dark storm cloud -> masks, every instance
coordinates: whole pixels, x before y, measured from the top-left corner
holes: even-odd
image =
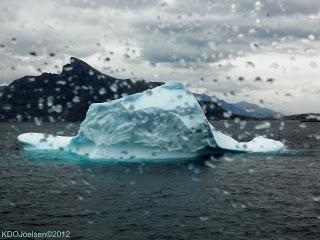
[[[11,37],[15,37],[20,40],[14,47],[15,52],[20,55],[25,55],[28,50],[33,48],[54,50],[76,55],[82,57],[96,51],[94,40],[98,43],[101,38],[117,40],[139,41],[146,60],[154,62],[175,61],[182,58],[189,62],[193,60],[197,63],[202,56],[209,62],[214,61],[212,55],[226,55],[238,50],[250,52],[250,43],[257,41],[267,44],[286,36],[293,38],[307,37],[310,32],[317,32],[320,28],[316,22],[309,22],[300,15],[316,13],[320,5],[317,1],[309,1],[305,4],[295,0],[287,1],[265,1],[261,2],[249,0],[237,1],[205,1],[201,0],[195,1],[110,1],[70,1],[55,1],[46,7],[45,0],[40,5],[40,9],[50,12],[43,22],[31,21],[30,26],[21,19],[19,13],[27,17],[26,7],[20,1],[4,1],[0,3],[7,11],[2,11],[5,18],[3,26],[3,32],[11,32],[9,37],[1,39],[3,43],[13,50],[10,46]],[[293,20],[298,18],[303,25],[303,29],[295,24]],[[160,41],[161,48],[152,46],[154,41]],[[40,1],[29,1],[30,5],[40,3]],[[217,45],[216,49],[211,48],[209,43]],[[238,47],[242,45],[241,49],[232,49],[233,45]],[[52,19],[51,26],[45,25]],[[256,19],[261,20],[260,24],[255,23]],[[290,17],[296,13],[301,16]],[[254,34],[248,34],[253,28]],[[269,17],[265,15],[272,13]],[[109,24],[114,25],[112,29]],[[162,47],[163,52],[159,54]],[[29,17],[34,17],[31,13]]]
[[[197,0],[186,0],[184,1],[179,1],[176,8],[175,8],[170,11],[176,12],[185,13],[188,9],[190,13],[194,12],[203,13],[201,14],[209,13],[226,14],[230,13],[230,9],[234,12],[242,13],[244,15],[248,15],[252,14],[251,10],[260,8],[262,13],[267,13],[271,16],[288,15],[301,14],[305,15],[316,14],[319,12],[320,2],[315,0],[306,1],[296,0],[266,0],[262,1],[250,0],[221,0],[217,1]]]
[[[0,44],[4,45],[0,50],[1,61],[0,66],[1,75],[0,82],[8,82],[27,74],[39,74],[38,69],[45,71],[56,71],[72,56],[80,57],[101,69],[111,69],[112,73],[118,68],[126,69],[121,77],[128,77],[127,73],[151,80],[160,80],[164,81],[174,79],[199,86],[194,87],[225,91],[229,89],[239,93],[243,90],[244,85],[239,85],[234,82],[222,80],[235,71],[234,62],[241,65],[262,54],[275,55],[263,65],[272,65],[274,59],[287,59],[292,52],[304,56],[312,49],[315,53],[319,50],[320,12],[320,2],[316,0],[303,1],[297,0],[267,0],[263,1],[243,0],[186,0],[182,1],[172,0],[155,1],[131,0],[108,1],[100,0],[56,0],[52,1],[30,0],[22,1],[2,0],[0,4]],[[263,92],[265,86],[247,82],[245,86],[248,90]],[[221,78],[221,84],[212,86],[212,78]],[[111,57],[112,61],[106,62],[100,61],[106,57]],[[211,81],[194,81],[203,78]],[[281,75],[281,82],[285,83],[285,78]],[[240,74],[251,73],[249,69]],[[244,63],[239,63],[238,58],[243,59]],[[30,55],[30,52],[36,52],[36,56]],[[47,57],[53,53],[55,57]],[[232,61],[228,66],[227,61]],[[288,57],[282,55],[288,53]]]
[[[112,1],[100,0],[69,0],[64,2],[60,0],[54,0],[58,6],[64,5],[74,7],[85,8],[83,9],[92,8],[100,8],[105,7],[117,9],[137,9],[139,10],[151,7],[153,7],[156,5],[161,5],[159,1],[155,0],[116,0]]]

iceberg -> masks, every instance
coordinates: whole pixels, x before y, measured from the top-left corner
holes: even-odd
[[[19,135],[17,139],[23,146],[25,150],[40,150],[51,149],[55,150],[57,149],[61,149],[61,150],[69,144],[72,138],[73,137],[61,136],[55,136],[47,134],[39,133],[26,133]]]
[[[249,142],[240,142],[216,130],[207,120],[201,107],[193,95],[181,83],[167,83],[161,86],[109,102],[91,104],[87,112],[85,120],[81,124],[77,135],[72,137],[47,135],[39,133],[27,133],[19,135],[18,139],[23,145],[25,150],[52,150],[59,149],[85,156],[91,159],[106,159],[122,161],[193,158],[225,151],[240,152],[273,152],[285,150],[284,143],[258,136]]]

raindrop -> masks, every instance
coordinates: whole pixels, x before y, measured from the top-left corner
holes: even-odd
[[[224,190],[223,189],[222,193],[227,196],[231,194],[227,191],[225,190]]]
[[[215,42],[209,42],[208,45],[210,48],[214,50],[217,49],[217,46]]]
[[[100,95],[104,95],[106,92],[106,90],[103,86],[101,89],[100,87],[99,93]]]
[[[37,126],[40,126],[42,124],[42,120],[40,118],[36,117],[34,117],[34,120]]]
[[[226,156],[222,159],[224,159],[224,161],[228,162],[232,162],[234,159],[230,157]]]
[[[317,63],[313,61],[312,61],[309,63],[310,67],[315,68],[317,67]]]
[[[111,85],[110,88],[113,92],[117,92],[118,89],[118,85],[115,83]]]
[[[300,128],[306,128],[307,127],[306,124],[303,123],[298,125]]]
[[[248,32],[250,33],[248,34],[255,34],[256,33],[256,29],[252,28],[251,29],[250,28]]]
[[[201,220],[199,221],[208,221],[209,219],[210,218],[206,216],[202,216],[198,218]]]
[[[205,165],[209,167],[209,168],[213,168],[213,169],[217,167],[210,161],[205,161],[205,163],[204,161]]]
[[[80,97],[79,96],[75,96],[72,100],[73,102],[78,103],[80,102]]]
[[[255,42],[254,43],[250,43],[250,47],[253,49],[255,49],[259,48],[259,43]]]
[[[313,34],[309,34],[308,37],[309,40],[315,40],[315,36]]]
[[[279,64],[277,63],[272,63],[270,66],[270,68],[278,69],[279,68]]]
[[[260,1],[256,1],[255,4],[255,8],[259,8],[260,10],[261,6],[261,2]]]
[[[17,114],[16,116],[18,122],[19,120],[19,122],[23,120],[23,116],[20,114]]]
[[[232,112],[230,111],[225,111],[224,113],[223,111],[223,116],[226,118],[230,118],[232,116]]]
[[[134,111],[135,110],[135,106],[131,104],[129,107],[130,112],[131,111]]]
[[[312,199],[313,201],[318,202],[320,201],[320,196],[313,196]]]
[[[234,4],[231,4],[230,9],[231,7],[231,12],[234,12],[232,13],[236,12],[236,6],[237,8],[236,4],[232,3]]]
[[[16,207],[16,204],[14,202],[10,201],[9,200],[9,205],[12,207]]]
[[[130,181],[129,184],[131,185],[135,185],[135,181]]]
[[[271,124],[270,122],[263,122],[265,123],[257,124],[255,127],[255,129],[258,130],[263,129],[270,128]]]
[[[86,186],[90,186],[91,184],[87,181],[83,179],[82,181]]]
[[[54,105],[52,109],[54,111],[58,113],[60,113],[61,112],[63,108],[62,105],[58,104],[56,105]]]
[[[254,68],[255,66],[255,64],[253,62],[249,61],[247,61],[246,64],[247,67],[251,67]]]
[[[54,98],[55,97],[50,96],[48,97],[47,98],[47,106],[49,107],[53,106]]]

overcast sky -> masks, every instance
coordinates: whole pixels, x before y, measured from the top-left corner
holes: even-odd
[[[71,56],[78,57],[108,75],[124,78],[141,78],[151,81],[180,81],[196,92],[204,92],[232,102],[244,100],[262,105],[284,113],[320,112],[319,102],[320,92],[320,0],[266,0],[262,1],[244,0],[180,0],[165,0],[161,1],[147,0],[120,0],[116,1],[94,0],[47,1],[43,0],[0,0],[0,83],[8,83],[25,75],[40,75],[39,71],[48,72],[60,72],[63,65],[67,63]],[[37,56],[30,55],[33,51]]]

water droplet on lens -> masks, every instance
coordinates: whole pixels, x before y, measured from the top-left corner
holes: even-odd
[[[199,221],[208,221],[209,219],[210,218],[206,216],[202,216],[198,218],[201,220]]]
[[[104,95],[106,93],[106,89],[105,88],[101,88],[99,91],[100,96],[101,95]]]

